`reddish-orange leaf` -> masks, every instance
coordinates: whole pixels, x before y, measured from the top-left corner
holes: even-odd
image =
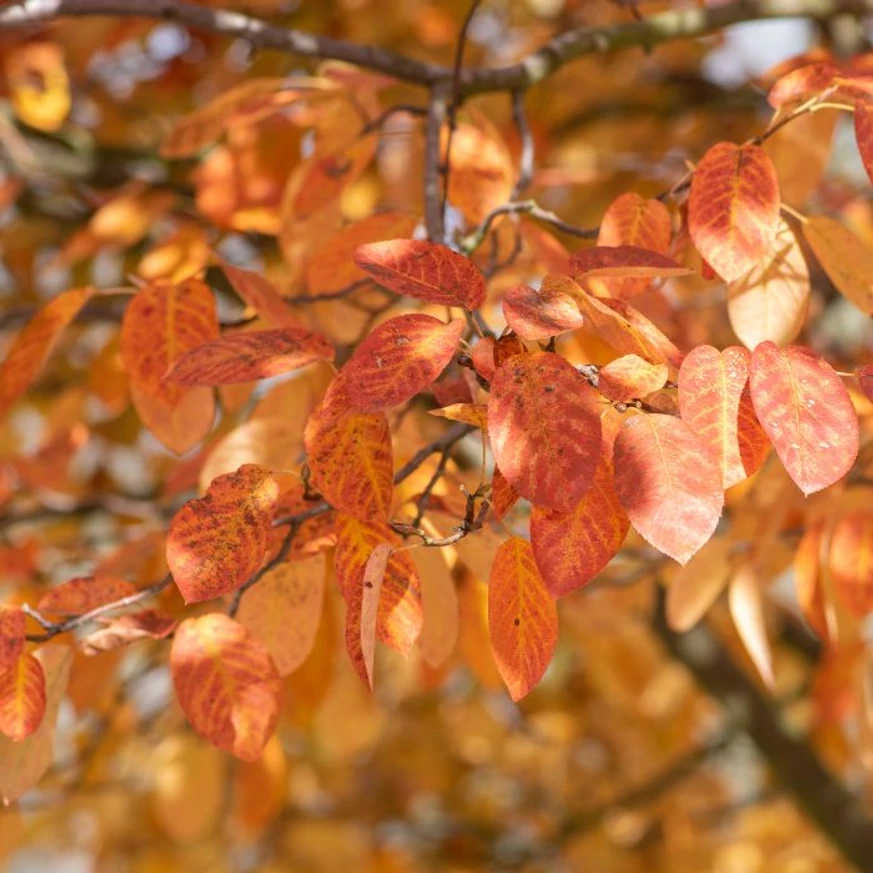
[[[24,612],[17,606],[1,606],[0,611],[0,671],[10,668],[18,659],[24,648],[26,628],[26,620]]]
[[[136,613],[102,620],[104,626],[83,638],[80,644],[82,652],[87,655],[93,655],[121,648],[144,639],[164,639],[174,631],[179,622],[170,616],[155,610],[144,610]]]
[[[329,237],[325,243],[315,251],[306,268],[306,281],[309,294],[316,296],[335,293],[367,278],[367,273],[354,262],[355,250],[368,243],[412,235],[417,219],[400,213],[379,213],[360,220]]]
[[[750,389],[756,415],[790,476],[806,495],[826,488],[843,477],[855,461],[859,446],[858,420],[849,395],[840,378],[825,360],[809,349],[793,346],[780,349],[770,341],[759,345],[752,354],[750,368]]]
[[[480,307],[485,300],[486,284],[483,274],[470,259],[442,245],[425,241],[396,239],[359,246],[354,253],[355,263],[383,286],[395,292],[428,302],[463,307],[470,310]]]
[[[496,340],[490,336],[486,336],[478,341],[473,347],[470,355],[473,366],[477,374],[482,378],[490,382],[494,375],[496,368],[495,358],[496,344]]]
[[[267,471],[255,465],[243,465],[237,472],[220,476],[213,480],[203,498],[189,501],[175,515],[171,521],[167,538],[166,554],[168,566],[186,603],[195,603],[214,598],[237,589],[259,569],[266,555],[274,505],[278,496],[278,486]]]
[[[654,199],[645,199],[635,192],[629,192],[620,196],[612,203],[604,214],[599,229],[597,244],[601,247],[633,246],[653,252],[664,254],[669,252],[671,237],[671,219],[668,209],[661,201]],[[648,278],[601,279],[609,295],[621,299],[627,299],[646,290],[650,283]]]
[[[861,617],[866,616],[873,608],[873,512],[866,510],[852,510],[841,515],[834,526],[831,535],[828,560],[835,589],[841,601],[855,614]]]
[[[642,397],[661,389],[667,381],[669,371],[665,363],[652,364],[636,355],[632,354],[623,356],[600,368],[598,376],[598,388],[603,395],[614,401],[628,401]]]
[[[775,242],[769,253],[748,272],[728,286],[728,313],[732,328],[747,348],[754,349],[758,343],[770,340],[781,345],[793,341],[800,332],[806,319],[811,288],[807,263],[794,232],[784,219],[780,218]]]
[[[272,283],[258,273],[238,267],[218,258],[218,262],[237,295],[274,327],[300,328],[301,323],[299,318]]]
[[[449,420],[463,422],[482,429],[483,431],[487,429],[487,408],[485,404],[457,403],[438,409],[430,410],[429,414]]]
[[[615,482],[616,492],[635,529],[656,548],[683,564],[706,543],[714,531],[723,508],[723,490],[721,476],[710,455],[689,425],[674,416],[658,414],[645,414],[628,419],[617,436],[614,448]]]
[[[488,618],[491,647],[497,667],[514,702],[520,700],[538,683],[550,663],[556,645],[558,633],[558,620],[556,604],[538,570],[530,543],[513,536],[503,543],[498,550],[491,570],[488,593]]]
[[[176,360],[165,376],[166,382],[188,386],[211,386],[246,382],[273,377],[321,360],[332,360],[335,352],[330,343],[321,335],[300,327],[234,333],[225,335],[188,351]]]
[[[421,548],[410,551],[421,580],[423,623],[418,643],[422,659],[431,668],[440,667],[451,657],[457,641],[459,620],[458,597],[446,550],[435,548]]]
[[[804,532],[796,551],[793,565],[795,589],[799,605],[808,624],[822,640],[828,638],[828,625],[825,609],[824,594],[821,582],[821,556],[825,523],[820,520],[809,525]]]
[[[505,477],[521,495],[536,505],[557,509],[571,509],[591,485],[600,454],[601,426],[596,406],[596,394],[583,377],[564,359],[554,353],[542,352],[529,355],[515,355],[499,367],[492,382],[488,406],[489,435],[496,462]]]
[[[496,466],[492,477],[491,490],[491,500],[492,508],[497,519],[502,519],[509,513],[519,499],[519,494]]]
[[[573,297],[566,289],[566,284],[576,285],[568,276],[549,275],[545,277],[540,288],[536,290],[526,285],[513,286],[504,293],[503,312],[507,323],[521,339],[534,341],[558,335],[581,327],[583,318]]]
[[[370,412],[390,409],[410,399],[434,381],[452,360],[464,329],[464,322],[457,319],[446,324],[429,315],[415,313],[395,317],[378,326],[361,342],[348,362],[342,369],[331,387],[333,397],[346,396],[350,405],[364,412]]]
[[[246,761],[257,761],[275,729],[279,713],[280,678],[265,646],[242,625],[220,612],[184,620],[176,630],[170,654],[170,669],[176,694],[182,709],[195,731],[218,748]]]
[[[94,292],[92,288],[77,288],[63,292],[41,307],[16,337],[0,367],[0,419],[4,416],[16,401],[22,397],[42,369],[64,330],[72,321]]]
[[[767,98],[771,106],[778,108],[790,102],[802,101],[817,93],[824,91],[833,85],[835,78],[841,74],[840,68],[835,64],[828,62],[818,62],[803,65],[788,72],[776,81],[769,91]]]
[[[421,585],[416,568],[407,551],[395,551],[390,555],[382,584],[377,623],[377,639],[407,656],[420,635],[422,623]],[[363,522],[346,515],[340,515],[337,521],[337,541],[335,555],[335,567],[338,585],[350,609],[359,607],[363,591],[365,569],[370,556],[378,545],[385,544],[394,548],[403,544],[400,538],[387,526]],[[360,664],[356,664],[356,669],[360,670]]]
[[[873,364],[867,364],[856,369],[856,377],[862,391],[869,400],[873,401]]]
[[[865,100],[860,100],[855,103],[854,120],[854,128],[856,140],[861,158],[869,178],[873,181],[873,104]]]
[[[237,619],[266,645],[280,676],[286,676],[295,671],[305,661],[313,647],[320,621],[324,597],[325,563],[323,556],[319,555],[302,560],[284,561],[272,568],[242,597]]]
[[[769,441],[756,417],[748,387],[750,351],[734,345],[721,352],[710,346],[702,345],[695,348],[686,356],[678,375],[680,413],[683,420],[689,424],[710,454],[722,477],[724,489],[729,488],[756,472],[764,461],[769,450]]]
[[[203,438],[211,427],[214,415],[214,393],[206,388],[191,389],[165,383],[163,378],[170,366],[187,351],[219,336],[219,326],[212,292],[201,280],[189,279],[176,285],[163,281],[151,283],[139,290],[128,305],[123,318],[120,340],[120,355],[131,384],[131,394],[134,405],[144,423],[160,441],[177,454],[185,452]]]
[[[561,597],[586,585],[600,573],[620,549],[629,529],[629,520],[616,495],[613,480],[613,465],[605,453],[600,460],[591,486],[576,506],[568,511],[558,511],[535,507],[530,518],[531,543],[538,567],[553,597]]]
[[[37,608],[40,612],[53,613],[59,615],[80,615],[99,607],[136,593],[137,587],[127,580],[110,576],[100,575],[73,578],[50,590],[38,601]]]
[[[696,248],[718,274],[726,281],[735,281],[767,255],[774,243],[779,219],[780,199],[777,175],[772,160],[760,147],[752,144],[739,146],[725,141],[710,148],[693,173],[688,209],[689,231]]]
[[[45,675],[41,664],[31,653],[23,653],[13,666],[0,673],[0,731],[15,741],[21,741],[34,733],[39,726],[45,713],[46,701]]]
[[[615,287],[626,297],[645,290],[649,280],[656,277],[674,277],[687,275],[692,272],[689,268],[680,265],[663,253],[647,250],[634,245],[618,245],[614,246],[599,246],[574,253],[571,259],[571,274],[575,280],[597,296],[608,296]],[[622,283],[630,280],[632,284],[616,284],[620,279]]]
[[[346,410],[338,413],[328,405],[314,412],[307,421],[304,437],[312,483],[330,505],[340,511],[366,521],[387,521],[390,513],[393,491],[393,462],[391,436],[387,417],[382,413],[360,413],[353,410]]]
[[[346,643],[349,655],[356,670],[372,691],[373,685],[375,650],[379,616],[381,588],[392,551],[392,545],[384,542],[375,546],[368,558],[364,568],[363,583],[360,593],[353,594],[349,601],[346,619]]]

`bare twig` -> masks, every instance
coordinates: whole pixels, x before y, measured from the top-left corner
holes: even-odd
[[[424,203],[425,223],[429,239],[434,242],[443,242],[444,214],[440,187],[441,137],[443,124],[446,118],[449,96],[449,87],[444,81],[435,85],[431,90],[428,108],[425,136],[424,171]]]
[[[519,174],[517,180],[510,196],[510,201],[517,201],[530,184],[533,176],[535,155],[533,135],[527,117],[525,106],[525,91],[517,90],[512,93],[512,102],[514,123],[520,139],[521,148],[519,162]]]

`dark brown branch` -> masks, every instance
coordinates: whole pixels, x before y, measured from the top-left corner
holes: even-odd
[[[706,692],[718,700],[740,728],[747,732],[782,784],[806,814],[847,860],[863,873],[873,873],[873,819],[865,812],[862,802],[825,767],[808,744],[798,737],[784,724],[774,703],[733,659],[725,646],[704,622],[685,634],[676,634],[668,627],[664,605],[664,593],[660,592],[654,623],[655,630],[671,654],[687,668]]]

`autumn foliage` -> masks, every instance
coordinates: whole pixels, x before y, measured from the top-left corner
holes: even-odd
[[[477,687],[521,705],[548,737],[575,693],[591,700],[585,727],[630,750],[622,711],[650,723],[676,718],[684,743],[704,721],[687,685],[659,661],[684,633],[706,626],[743,668],[752,693],[784,694],[800,668],[782,653],[781,628],[790,623],[817,652],[810,695],[822,753],[837,771],[856,761],[871,785],[873,710],[864,622],[873,610],[873,498],[871,474],[873,258],[869,181],[854,188],[825,171],[837,117],[847,117],[865,173],[873,180],[873,54],[839,59],[822,48],[791,58],[754,82],[764,100],[737,119],[708,118],[693,131],[660,131],[653,153],[681,150],[686,163],[635,176],[569,156],[588,148],[559,134],[576,98],[569,58],[554,109],[525,99],[525,85],[484,87],[466,81],[452,51],[465,20],[434,5],[416,26],[448,71],[415,103],[415,75],[331,58],[300,67],[261,58],[224,62],[221,21],[208,19],[199,62],[178,53],[156,77],[135,83],[133,104],[88,80],[88,55],[145,43],[156,24],[138,18],[19,23],[0,10],[4,114],[0,142],[12,156],[0,184],[0,203],[12,216],[0,233],[0,256],[9,279],[0,368],[0,516],[5,600],[0,612],[0,796],[9,804],[58,775],[54,734],[69,702],[79,720],[92,710],[117,748],[152,718],[127,685],[149,670],[168,677],[164,753],[205,785],[227,766],[213,747],[239,760],[229,794],[238,828],[261,838],[281,815],[298,732],[361,730],[349,748],[367,749],[375,708],[440,695],[451,701]],[[28,151],[87,130],[102,152],[132,150],[120,180],[106,167],[69,190],[27,162]],[[174,840],[208,832],[191,814],[195,793],[175,824],[170,800],[155,815]],[[625,27],[637,5],[607,3],[599,13],[576,10],[580,22]],[[591,149],[632,149],[633,130],[596,123]],[[300,771],[300,808],[341,786]],[[458,728],[468,760],[491,755],[473,720]],[[578,62],[605,87],[613,81],[595,56]],[[284,25],[277,2],[241,4]],[[613,823],[612,838],[632,844],[634,822]],[[49,199],[77,200],[71,217],[51,213]],[[590,672],[583,682],[565,666],[581,652]],[[697,75],[697,48],[670,57]],[[142,147],[157,171],[135,168]],[[355,41],[379,40],[367,23]],[[147,103],[149,128],[134,120]]]

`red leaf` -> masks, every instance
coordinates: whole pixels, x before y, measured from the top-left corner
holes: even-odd
[[[115,650],[144,639],[164,639],[174,631],[178,623],[176,619],[155,610],[145,610],[140,612],[104,620],[104,627],[87,635],[81,642],[81,648],[84,654],[93,655]]]
[[[854,463],[859,447],[858,420],[848,393],[840,378],[825,360],[809,349],[793,346],[780,349],[772,342],[759,344],[752,354],[750,369],[750,389],[756,415],[790,476],[806,496],[823,489],[842,478]]]
[[[861,390],[867,398],[873,402],[873,364],[867,364],[856,369],[856,376]]]
[[[6,670],[14,665],[22,653],[24,648],[26,628],[26,620],[24,612],[17,606],[1,606],[0,611],[0,671]]]
[[[381,324],[359,345],[350,359],[340,371],[331,388],[331,397],[346,397],[350,405],[363,412],[372,412],[390,409],[410,399],[432,383],[452,360],[464,329],[464,321],[455,320],[446,324],[431,316],[417,313],[398,316]]]
[[[678,375],[680,413],[683,420],[690,425],[712,457],[721,475],[725,489],[741,482],[760,468],[769,450],[769,442],[755,415],[748,387],[748,371],[751,354],[744,348],[733,346],[721,352],[710,346],[703,345],[695,348],[686,356]]]
[[[825,90],[833,85],[835,78],[841,74],[841,70],[837,65],[827,62],[820,62],[805,65],[790,71],[783,76],[773,85],[768,94],[767,99],[771,106],[778,108],[790,102],[799,102]]]
[[[543,339],[576,329],[582,325],[583,318],[572,295],[565,290],[566,283],[573,283],[570,277],[546,275],[539,290],[523,285],[513,286],[504,293],[503,312],[507,323],[520,338],[533,341]]]
[[[550,662],[557,642],[558,622],[556,605],[545,584],[536,565],[531,544],[514,536],[500,545],[491,570],[488,593],[488,621],[492,652],[499,671],[514,701],[521,699],[538,683]]]
[[[360,246],[354,253],[354,262],[383,286],[395,292],[428,302],[463,307],[469,310],[476,309],[484,303],[486,292],[485,278],[475,264],[469,259],[445,246],[429,242],[404,239],[397,239]]]
[[[774,243],[779,219],[780,199],[776,170],[769,156],[758,146],[749,144],[740,147],[725,141],[714,146],[704,155],[693,174],[688,209],[689,231],[696,248],[722,278],[728,282],[736,280],[767,255]]]
[[[492,506],[495,516],[498,520],[503,519],[511,510],[519,499],[519,494],[500,471],[496,466],[492,477],[491,490],[491,500]]]
[[[498,369],[492,382],[488,408],[489,435],[496,462],[505,477],[521,495],[536,505],[557,509],[571,509],[591,486],[600,453],[601,429],[594,390],[572,366],[556,354],[546,352],[512,357]]]
[[[394,485],[391,435],[387,418],[383,413],[360,413],[353,410],[338,413],[331,407],[322,407],[310,416],[306,425],[304,437],[312,483],[332,506],[338,510],[365,521],[387,521],[390,513]]]
[[[664,363],[652,364],[636,355],[631,354],[618,358],[601,368],[598,375],[598,390],[609,399],[615,401],[628,401],[643,397],[660,389],[665,385],[668,377],[668,368]]]
[[[592,485],[575,507],[568,511],[558,511],[536,507],[531,514],[530,525],[531,542],[538,567],[553,597],[561,597],[586,585],[600,573],[620,549],[629,529],[629,520],[616,495],[613,480],[613,465],[605,453],[600,460]]]
[[[210,386],[248,382],[277,376],[317,361],[334,359],[335,351],[325,337],[301,327],[260,331],[242,332],[225,335],[188,351],[174,362],[164,377],[166,382],[187,386]]]
[[[34,733],[42,721],[46,707],[46,689],[45,677],[41,663],[31,653],[23,653],[14,665],[0,673],[0,731],[15,741],[21,741]]]
[[[865,100],[859,100],[855,103],[854,120],[854,131],[860,155],[864,166],[869,178],[873,181],[873,104]]]
[[[137,587],[127,580],[106,576],[88,576],[75,578],[65,582],[46,593],[38,602],[37,609],[42,612],[71,616],[83,614],[104,605],[136,593]]]
[[[571,276],[581,284],[596,278],[637,279],[648,279],[659,277],[684,276],[692,272],[689,268],[677,264],[673,259],[662,253],[645,249],[632,245],[620,245],[616,246],[598,246],[574,253],[571,258]]]
[[[235,590],[247,581],[261,566],[266,555],[274,505],[278,496],[278,486],[266,470],[255,465],[243,465],[237,472],[220,476],[213,480],[203,498],[189,501],[175,515],[171,521],[167,538],[166,553],[168,566],[186,603],[202,602]]]
[[[187,619],[180,624],[174,637],[170,655],[170,668],[176,695],[185,715],[197,733],[219,748],[245,761],[257,761],[275,729],[279,713],[280,678],[265,646],[240,624],[221,613],[211,613],[200,617]]]
[[[710,538],[716,527],[723,507],[723,493],[721,477],[710,456],[689,425],[671,415],[648,414],[630,418],[616,437],[614,449],[615,479],[616,492],[635,529],[656,548],[683,564]]]

